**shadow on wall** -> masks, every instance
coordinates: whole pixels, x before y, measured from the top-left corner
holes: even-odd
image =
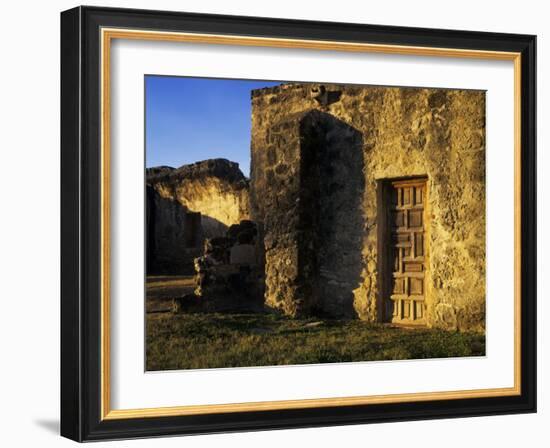
[[[201,214],[201,220],[200,222],[202,229],[203,242],[207,238],[223,237],[226,233],[229,228],[226,224],[213,217],[203,214]]]
[[[227,226],[214,218],[202,214],[198,212],[192,212],[177,201],[161,197],[153,187],[147,185],[146,210],[146,249],[147,275],[157,275],[161,274],[170,275],[194,274],[194,259],[202,254],[205,237],[222,236],[227,230]],[[204,233],[205,222],[209,230],[208,234]]]
[[[314,110],[305,115],[300,124],[301,146],[301,163],[302,225],[309,230],[310,240],[306,243],[299,259],[300,266],[299,271],[311,277],[305,281],[311,283],[312,292],[316,295],[319,311],[336,317],[356,317],[353,291],[361,283],[362,259],[362,246],[365,227],[362,204],[365,187],[363,144],[362,133],[330,114]]]

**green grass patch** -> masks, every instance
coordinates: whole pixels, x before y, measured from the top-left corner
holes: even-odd
[[[289,319],[275,314],[164,314],[147,314],[146,358],[147,370],[165,370],[286,365],[340,362],[481,356],[485,355],[485,335],[476,333],[460,333],[431,329],[412,329],[391,327],[387,325],[371,324],[356,320]]]

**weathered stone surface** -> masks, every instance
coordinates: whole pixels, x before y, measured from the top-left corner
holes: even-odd
[[[176,201],[188,210],[201,213],[201,224],[204,237],[208,238],[223,235],[229,226],[249,218],[249,206],[248,181],[240,170],[238,164],[224,159],[210,159],[188,165],[184,165],[179,168],[161,167],[147,169],[147,184],[152,186],[158,192],[161,197]]]
[[[263,309],[263,271],[257,263],[257,257],[259,242],[256,237],[257,233],[256,225],[247,219],[242,222],[231,226],[224,237],[218,237],[205,240],[204,255],[195,259],[196,282],[195,295],[199,300],[202,310],[215,311],[258,308]],[[242,244],[244,238],[247,242]]]
[[[485,93],[480,91],[303,84],[288,84],[252,92],[251,216],[258,224],[264,242],[262,258],[265,264],[265,303],[292,315],[320,310],[331,314],[356,315],[365,320],[376,321],[380,319],[381,300],[378,214],[382,212],[378,195],[380,180],[417,176],[427,176],[429,230],[426,236],[427,264],[425,287],[428,326],[463,330],[484,328],[485,306]]]
[[[204,238],[212,238],[224,235],[228,227],[249,217],[248,182],[236,163],[221,159],[213,159],[186,165],[176,169],[164,166],[147,169],[147,246],[148,274],[179,274],[193,271],[193,259],[201,255]]]
[[[260,193],[264,214],[262,220],[264,225],[266,290],[266,301],[269,306],[280,309],[292,316],[319,312],[342,317],[354,317],[352,285],[358,282],[361,268],[361,241],[363,216],[360,209],[364,185],[361,134],[340,120],[326,113],[314,110],[288,116],[269,127],[265,149],[267,154],[265,170],[269,187]]]
[[[239,244],[232,247],[230,251],[230,264],[257,265],[256,249],[255,245],[251,244]]]
[[[147,198],[147,242],[146,246],[147,260],[147,274],[159,274],[192,272],[193,266],[192,262],[193,258],[199,255],[202,236],[200,225],[200,214],[190,212],[178,202],[161,196],[151,186],[147,186],[146,192]]]

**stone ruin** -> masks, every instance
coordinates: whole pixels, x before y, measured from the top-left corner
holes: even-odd
[[[194,260],[196,286],[194,293],[175,300],[174,307],[176,312],[184,310],[207,311],[257,311],[263,309],[262,291],[263,279],[263,272],[258,257],[260,244],[256,224],[248,220],[244,220],[237,224],[231,225],[224,236],[206,239],[204,243],[204,254]]]
[[[211,159],[176,168],[164,166],[146,169],[147,196],[147,273],[157,275],[192,274],[194,270],[194,259],[202,255],[202,250],[205,239],[224,236],[229,226],[242,220],[249,219],[249,183],[239,168],[239,164],[223,159]]]
[[[291,83],[252,91],[251,181],[250,186],[251,219],[257,222],[264,245],[261,260],[265,265],[265,304],[290,316],[321,315],[462,330],[483,330],[485,325],[485,91],[323,84]]]
[[[485,92],[469,90],[382,87],[299,83],[252,91],[251,179],[244,187],[216,188],[216,194],[223,197],[216,213],[221,217],[223,208],[234,207],[224,234],[206,236],[202,255],[195,259],[197,285],[195,294],[179,302],[180,309],[194,307],[210,310],[235,309],[248,303],[279,311],[291,317],[317,315],[450,329],[483,331],[485,324]],[[163,197],[184,198],[185,192],[174,183],[154,181],[155,188]],[[207,201],[198,201],[189,210],[202,212]],[[203,183],[200,190],[204,193],[213,190]],[[181,221],[188,218],[173,216]]]

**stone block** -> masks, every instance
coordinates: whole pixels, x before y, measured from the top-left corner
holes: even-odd
[[[254,245],[250,244],[240,244],[232,247],[230,253],[230,263],[234,265],[235,264],[248,265],[256,265],[256,249]]]

